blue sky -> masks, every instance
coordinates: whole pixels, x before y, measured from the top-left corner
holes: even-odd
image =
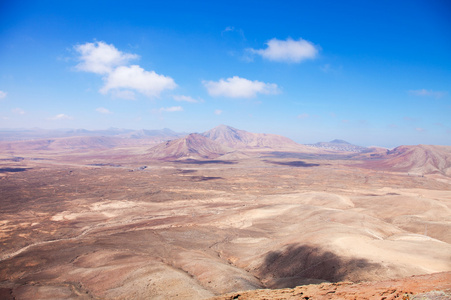
[[[447,1],[164,1],[43,1],[0,1],[0,128],[71,128],[104,129],[111,127],[157,129],[165,128],[186,132],[202,132],[223,123],[247,131],[281,134],[303,144],[340,138],[363,146],[376,145],[391,147],[403,144],[432,144],[451,145],[451,4]]]

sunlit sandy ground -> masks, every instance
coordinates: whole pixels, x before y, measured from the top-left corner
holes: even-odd
[[[159,162],[116,155],[112,152],[99,154],[87,152],[82,155],[50,155],[36,159],[25,154],[22,161],[2,160],[0,168],[14,168],[1,172],[0,242],[0,295],[18,299],[81,298],[135,299],[140,298],[167,299],[200,299],[242,290],[292,287],[303,284],[327,282],[384,280],[414,275],[451,271],[451,184],[448,177],[436,175],[421,176],[363,168],[359,161],[310,159],[278,158],[265,154],[244,160],[218,161],[203,163]]]

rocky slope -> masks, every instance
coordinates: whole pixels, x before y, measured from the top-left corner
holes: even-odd
[[[367,163],[371,167],[380,168],[395,171],[412,173],[413,174],[420,175],[436,173],[448,176],[451,176],[451,146],[423,145],[417,145],[413,146],[400,146],[386,153],[380,160]]]
[[[253,148],[269,148],[273,149],[290,148],[296,149],[302,147],[302,146],[288,138],[282,136],[271,134],[252,133],[224,125],[220,125],[202,134],[204,136],[225,146],[236,149]]]
[[[165,159],[179,159],[183,158],[188,159],[213,159],[232,151],[232,150],[220,144],[201,135],[194,133],[182,138],[165,142],[151,148],[146,156],[150,158]]]
[[[404,300],[417,299],[431,299],[440,300],[451,299],[451,272],[446,272],[427,275],[414,276],[401,279],[373,282],[353,283],[349,282],[327,283],[312,285],[299,286],[292,289],[266,290],[257,290],[232,293],[212,298],[211,300],[246,299],[262,300],[265,299],[306,299],[315,300],[338,299],[342,300],[361,299],[400,299]]]

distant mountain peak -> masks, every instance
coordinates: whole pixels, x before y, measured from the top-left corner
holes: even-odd
[[[234,129],[234,128],[228,125],[222,124],[219,125],[212,129]]]
[[[360,146],[354,145],[346,141],[338,139],[335,139],[329,142],[319,142],[315,144],[311,144],[308,146],[330,150],[336,151],[349,152],[355,152],[359,153],[363,152],[368,151],[368,148]]]
[[[245,132],[245,131],[237,129],[233,127],[227,125],[221,124],[206,132],[227,132],[229,131],[234,132],[241,131]]]
[[[348,142],[340,139],[335,139],[331,141],[328,143],[341,144],[345,144],[352,145]]]
[[[252,133],[244,130],[237,129],[227,125],[222,124],[201,134],[210,139],[228,147],[236,149],[257,149],[255,148],[267,149],[296,148],[301,146],[288,138],[273,134]]]
[[[197,133],[192,133],[184,137],[174,140],[162,143],[154,147],[149,150],[149,157],[161,159],[169,159],[192,158],[213,159],[232,151],[232,150],[204,136]]]

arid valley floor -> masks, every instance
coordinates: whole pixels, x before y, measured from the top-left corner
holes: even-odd
[[[424,166],[425,173],[412,172],[395,166],[378,154],[372,160],[369,153],[352,154],[336,151],[310,152],[269,148],[248,147],[223,155],[183,156],[168,158],[156,157],[145,142],[99,147],[84,143],[82,148],[73,146],[43,147],[41,141],[3,142],[0,159],[0,299],[206,299],[226,294],[222,299],[238,298],[235,293],[246,290],[292,288],[302,285],[324,283],[386,281],[417,275],[441,273],[441,284],[404,291],[413,294],[438,289],[449,294],[451,290],[451,204],[450,147],[440,148],[443,164],[435,165],[438,171],[430,173],[430,166]],[[385,299],[382,295],[364,294],[371,299]],[[334,299],[333,295],[315,298],[314,293],[309,299]],[[354,290],[354,299],[364,299]],[[406,151],[395,157],[400,160]]]

